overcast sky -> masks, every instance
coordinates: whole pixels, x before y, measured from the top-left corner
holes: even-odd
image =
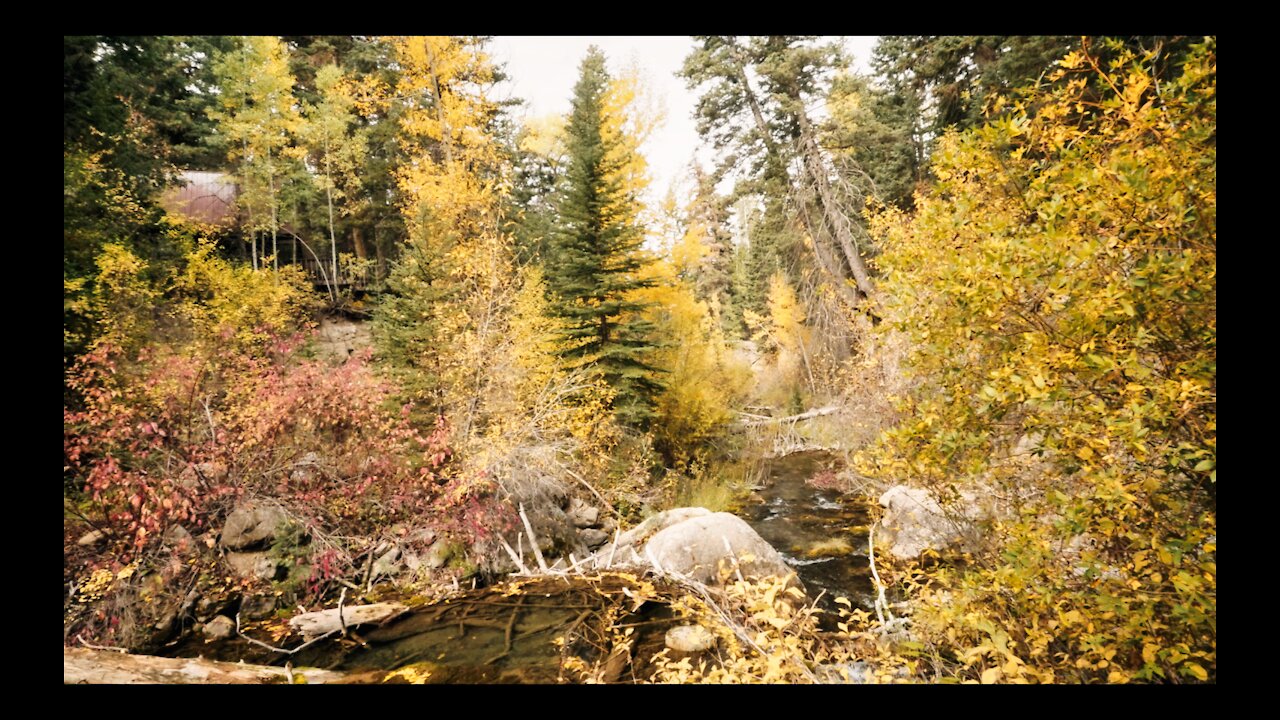
[[[693,38],[686,36],[498,36],[489,44],[493,57],[504,64],[511,80],[501,91],[528,101],[524,112],[533,117],[569,111],[572,89],[577,80],[579,65],[590,45],[595,44],[605,53],[610,72],[615,74],[634,60],[646,76],[649,84],[665,105],[666,120],[642,149],[648,160],[653,181],[650,187],[650,201],[663,197],[670,183],[684,173],[700,144],[692,117],[696,98],[675,74],[694,47]],[[875,36],[845,37],[847,50],[854,56],[855,68],[868,72],[868,63]],[[703,154],[703,164],[709,164],[710,158]]]

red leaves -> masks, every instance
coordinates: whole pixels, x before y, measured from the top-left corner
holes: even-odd
[[[301,335],[273,341],[266,355],[233,343],[204,348],[193,346],[177,351],[157,345],[131,359],[104,345],[85,355],[69,375],[68,385],[82,401],[79,410],[64,409],[64,466],[84,479],[85,492],[97,500],[135,550],[143,551],[176,521],[207,527],[210,513],[227,505],[219,498],[250,493],[273,495],[300,516],[314,518],[332,528],[355,534],[384,521],[387,515],[430,513],[439,492],[433,482],[446,480],[452,455],[448,422],[440,416],[426,438],[412,425],[411,405],[387,407],[393,389],[368,366],[369,353],[359,353],[338,368],[298,356]]]

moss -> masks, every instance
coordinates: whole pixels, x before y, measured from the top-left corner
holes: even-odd
[[[820,557],[829,557],[847,555],[853,553],[853,548],[850,542],[844,538],[834,538],[816,543],[807,550],[806,555],[811,558]]]

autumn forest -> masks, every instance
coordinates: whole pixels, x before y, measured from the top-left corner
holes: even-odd
[[[692,36],[660,74],[658,50],[621,57],[585,40],[553,113],[505,39],[474,36],[64,36],[64,682],[293,684],[578,683],[1216,683],[1216,36],[881,36],[858,58],[845,37]],[[690,121],[688,151],[664,132]]]

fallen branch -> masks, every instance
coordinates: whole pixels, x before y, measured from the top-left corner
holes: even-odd
[[[879,577],[875,563],[874,534],[875,524],[872,524],[869,529],[868,537],[869,547],[869,556],[870,568],[877,590],[877,596],[875,602],[875,609],[881,626],[886,626],[883,613],[888,612],[891,623],[895,618],[888,606],[885,596],[885,588]]]
[[[237,636],[253,644],[275,652],[288,655],[292,655],[328,637],[338,631],[335,630],[311,639],[293,650],[275,647],[246,635],[241,631],[240,618],[240,614],[237,613],[235,619],[236,627],[235,629]]]
[[[756,427],[775,423],[792,422],[796,422],[835,413],[841,410],[842,406],[828,406],[822,408],[812,409],[803,413],[786,417],[757,420],[743,421],[739,423],[743,427]]]
[[[167,658],[151,656],[122,654],[85,648],[64,649],[64,684],[281,684],[290,682],[290,676],[302,676],[308,684],[326,684],[347,680],[351,677],[342,673],[318,669],[294,669],[186,658]]]
[[[302,614],[290,619],[289,625],[309,639],[316,636],[340,631],[347,626],[353,627],[364,624],[380,624],[403,613],[408,607],[397,603],[380,603],[376,604],[350,607],[341,610],[333,609]]]
[[[128,650],[124,648],[111,646],[104,646],[92,644],[84,640],[82,636],[78,634],[76,638],[82,645],[88,648],[96,650],[123,653],[128,653]]]
[[[536,537],[522,503],[519,506],[519,513],[525,528],[530,538],[532,550],[537,561],[540,570],[544,573],[548,572],[548,567],[538,545]]]
[[[568,474],[577,480],[596,496],[595,497],[616,517],[621,518],[621,515],[608,500],[580,475],[568,468],[561,465],[562,469]]]
[[[521,574],[530,574],[527,568],[524,564],[521,557],[509,544],[504,537],[499,536],[499,539],[504,549],[518,568]]]

